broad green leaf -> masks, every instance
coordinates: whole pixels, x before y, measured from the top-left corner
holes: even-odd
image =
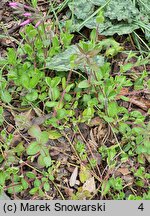
[[[41,183],[41,182],[37,177],[34,182],[34,187],[40,187]]]
[[[15,65],[16,64],[16,60],[17,58],[15,49],[11,48],[8,48],[7,57],[9,64]]]
[[[22,74],[21,79],[20,77],[20,81],[23,87],[26,87],[24,88],[29,89],[30,87],[29,88],[30,80],[30,79],[28,75],[26,74]]]
[[[22,178],[21,181],[23,189],[26,190],[29,186],[28,182],[26,180]]]
[[[50,191],[50,186],[48,182],[45,182],[43,187],[44,187],[45,192],[46,191]]]
[[[65,93],[64,98],[66,101],[71,101],[72,100],[72,96],[70,94],[66,94]]]
[[[96,22],[99,23],[97,24],[104,23],[105,20],[104,16],[104,12],[101,10],[98,14],[96,18]]]
[[[41,144],[40,146],[38,142],[32,142],[32,144],[31,142],[27,148],[27,154],[30,155],[34,155],[40,151],[41,149]]]
[[[51,107],[56,107],[58,104],[58,102],[54,101],[47,101],[45,104],[45,106],[50,108]]]
[[[124,96],[120,96],[120,100],[121,99],[128,102],[130,99],[128,97]]]
[[[97,6],[101,6],[105,4],[106,4],[107,0],[91,0],[92,3]]]
[[[51,81],[51,87],[53,88],[58,86],[58,85],[61,81],[61,77],[54,77]]]
[[[24,145],[23,147],[23,142],[21,142],[14,148],[14,152],[16,152],[19,157],[21,154],[25,149]]]
[[[58,87],[53,87],[55,88],[50,88],[49,90],[49,94],[50,98],[52,101],[56,101],[59,97],[60,95],[60,91]]]
[[[78,88],[87,88],[91,85],[90,84],[88,80],[84,80],[82,81],[78,84]]]
[[[12,194],[21,192],[23,189],[22,185],[20,185],[20,182],[15,182],[15,184],[10,184],[8,188],[8,193]]]
[[[44,131],[42,132],[41,132],[39,137],[38,138],[38,142],[42,144],[48,143],[47,142],[49,138],[49,136],[48,132]]]
[[[30,93],[29,93],[25,96],[27,100],[31,102],[35,101],[38,97],[38,94],[36,90],[34,90]]]
[[[51,78],[49,77],[45,77],[46,84],[50,87],[51,87]]]
[[[1,98],[3,102],[10,103],[12,99],[12,97],[10,93],[6,90],[2,91],[1,92]]]
[[[28,44],[25,44],[24,47],[25,52],[30,56],[32,55],[33,51],[32,47]]]
[[[80,181],[83,183],[87,181],[91,176],[90,171],[84,166],[82,164],[80,170],[79,175]]]
[[[34,76],[30,79],[29,88],[35,88],[39,81],[40,77],[39,78],[38,74]]]
[[[26,172],[26,176],[29,178],[33,179],[37,177],[36,176],[33,172],[28,171],[30,172]]]
[[[35,138],[39,138],[40,137],[41,131],[40,127],[37,125],[32,125],[32,127],[28,130],[28,134],[33,137]]]
[[[64,109],[59,109],[57,112],[57,117],[59,120],[64,118],[67,117],[67,111]]]
[[[84,119],[86,120],[90,120],[93,116],[94,115],[94,111],[93,107],[89,107],[85,109],[82,114]]]
[[[75,0],[77,1],[73,1],[68,4],[69,7],[73,14],[75,14],[78,19],[80,19],[84,20],[90,16],[94,11],[94,6],[90,0]]]
[[[74,86],[74,83],[67,85],[66,89],[65,90],[67,94]]]
[[[108,4],[106,9],[105,16],[112,20],[116,20],[120,21],[122,20],[126,21],[127,19],[128,23],[131,23],[133,19],[135,19],[139,14],[139,12],[137,8],[135,7],[133,2],[132,1],[132,0],[121,1],[119,0],[111,0],[109,4]],[[130,8],[129,6],[130,4]]]
[[[114,122],[114,119],[111,117],[105,116],[103,117],[105,121],[109,123]]]
[[[49,137],[50,139],[54,140],[59,138],[63,136],[59,133],[59,132],[55,130],[50,130],[52,131],[48,131]]]
[[[44,157],[44,162],[46,166],[46,168],[52,165],[52,161],[50,156],[46,156],[48,157]]]
[[[43,155],[39,155],[38,160],[38,165],[41,167],[45,167],[46,165],[44,161],[44,159]]]
[[[150,1],[148,0],[138,0],[137,3],[139,7],[140,12],[146,16],[150,17]]]
[[[118,106],[116,102],[112,102],[108,104],[108,110],[107,108],[108,112],[108,115],[111,117],[115,117],[117,115],[118,111]]]
[[[36,192],[37,194],[37,192],[39,189],[39,187],[36,187],[32,188],[29,192],[29,194],[34,195]]]
[[[81,56],[81,54],[77,46],[76,45],[72,45],[63,52],[54,56],[53,58],[45,60],[47,61],[46,66],[50,69],[58,71],[70,71],[72,68],[71,64],[70,59],[72,55],[77,54],[79,56]],[[87,67],[87,71],[89,67],[84,59],[82,62],[77,64],[75,64],[75,69],[80,69],[81,71],[85,71],[85,64]],[[93,56],[93,61],[95,61],[96,62],[98,66],[102,66],[104,63],[104,57],[98,55],[94,57]]]
[[[125,72],[129,70],[133,67],[133,64],[132,63],[128,63],[124,65],[121,65],[120,68],[120,72]]]
[[[65,48],[67,48],[71,43],[72,38],[73,40],[74,35],[66,32],[65,33],[61,33],[60,37],[61,36],[62,43]]]
[[[104,31],[103,30],[103,35],[109,36],[107,35],[113,35],[117,33],[118,35],[129,34],[133,32],[135,30],[139,28],[140,27],[136,24],[129,24],[131,25],[127,24],[117,24],[112,27]]]

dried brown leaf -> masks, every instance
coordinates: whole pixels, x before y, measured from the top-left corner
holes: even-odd
[[[72,188],[76,183],[78,172],[78,167],[75,167],[75,168],[70,178],[69,183]]]
[[[101,124],[103,124],[103,122],[101,118],[97,116],[97,117],[94,118],[90,121],[89,126],[94,127],[92,126],[97,126]]]
[[[89,179],[84,183],[82,189],[83,187],[83,191],[89,191],[91,194],[93,192],[94,193],[96,189],[95,182],[95,181],[94,177],[92,177]]]
[[[131,97],[133,98],[129,98],[130,103],[131,103],[139,107],[145,111],[149,111],[147,110],[150,109],[150,101],[149,100],[137,97]]]
[[[117,170],[117,171],[121,173],[121,174],[125,176],[126,175],[130,174],[130,172],[128,168],[124,167],[120,168]]]

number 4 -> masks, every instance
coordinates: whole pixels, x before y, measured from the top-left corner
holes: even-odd
[[[141,203],[138,208],[139,210],[143,211],[144,209],[143,203]]]

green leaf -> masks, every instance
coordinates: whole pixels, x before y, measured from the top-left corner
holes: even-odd
[[[22,178],[21,181],[23,189],[26,190],[29,186],[28,182],[26,180]]]
[[[46,166],[46,168],[52,165],[52,161],[50,156],[46,156],[48,157],[44,157],[44,162]]]
[[[90,87],[90,84],[88,80],[84,80],[82,81],[78,84],[78,88],[86,88]]]
[[[75,0],[77,1],[73,1],[68,4],[69,7],[72,12],[72,14],[75,14],[78,19],[80,19],[84,20],[90,16],[94,11],[94,6],[90,0]]]
[[[52,107],[56,107],[58,104],[58,102],[52,101],[47,101],[45,104],[45,106],[51,108]]]
[[[57,112],[57,117],[59,120],[64,118],[67,117],[67,111],[64,109],[59,109]]]
[[[31,88],[29,87],[30,79],[28,75],[26,74],[22,74],[21,79],[20,77],[20,81],[23,87],[25,87],[27,89]]]
[[[31,29],[31,30],[27,32],[28,37],[32,38],[36,38],[35,37],[37,34],[37,30],[35,29]]]
[[[42,132],[41,132],[38,138],[38,142],[44,144],[48,142],[49,136],[48,132],[44,131]]]
[[[60,91],[58,87],[53,87],[55,88],[50,88],[49,93],[49,97],[50,95],[51,100],[55,101],[59,98],[60,94]]]
[[[30,172],[26,172],[26,176],[31,179],[37,178],[36,177],[36,175],[32,172],[28,171]]]
[[[112,117],[104,116],[103,115],[104,120],[109,123],[114,122],[114,119]]]
[[[107,193],[108,193],[110,189],[110,185],[109,181],[103,181],[102,186],[101,190],[102,188],[102,192],[101,192],[104,197]]]
[[[125,72],[129,70],[133,67],[133,64],[131,63],[127,63],[129,64],[121,65],[120,68],[120,72]]]
[[[102,32],[101,33],[106,36],[108,36],[113,35],[117,33],[118,35],[129,34],[133,32],[135,30],[139,28],[140,27],[136,24],[118,24],[114,25],[107,29]],[[100,34],[100,31],[99,32]]]
[[[75,45],[71,45],[63,52],[59,54],[58,54],[51,58],[46,60],[46,67],[48,67],[50,69],[58,71],[70,71],[72,68],[70,60],[71,56],[75,54],[81,56],[81,54],[77,46]],[[87,64],[86,60],[83,60],[81,63],[75,64],[75,69],[80,69],[81,71],[85,71],[85,64],[87,67],[87,71],[89,67]],[[104,57],[98,55],[94,57],[93,56],[93,60],[97,63],[98,66],[102,66],[104,62]]]
[[[39,81],[40,77],[37,75],[34,76],[30,79],[29,88],[32,88],[30,89],[35,88]]]
[[[35,138],[39,138],[40,137],[41,131],[40,127],[37,125],[32,125],[32,127],[28,130],[28,134],[33,137]]]
[[[62,85],[63,91],[66,87],[66,77],[63,77],[62,80]]]
[[[96,22],[100,24],[100,23],[104,23],[105,19],[104,16],[104,12],[101,10],[98,14],[96,18]]]
[[[137,9],[132,1],[132,0],[121,1],[119,0],[111,0],[109,4],[108,4],[106,9],[105,16],[112,20],[116,20],[121,21],[121,20],[126,21],[127,19],[128,23],[131,23],[133,19],[135,19],[139,14],[139,13],[138,9]],[[130,4],[130,8],[129,6]]]
[[[26,151],[28,155],[34,155],[38,153],[41,149],[41,144],[40,146],[38,142],[33,142],[28,145],[30,146],[28,146]]]
[[[25,96],[27,100],[31,102],[35,101],[38,97],[38,94],[36,90],[34,90],[30,93],[29,93]]]
[[[50,191],[50,186],[48,182],[45,182],[43,187],[44,187],[45,192],[46,191]]]
[[[16,51],[12,48],[8,48],[7,58],[9,63],[10,64],[15,65],[16,63],[17,56],[16,55]]]
[[[67,32],[63,33],[61,33],[61,38],[63,46],[66,48],[70,45],[72,38],[73,40],[74,35]]]
[[[22,185],[20,185],[20,182],[15,182],[15,186],[14,184],[10,184],[8,188],[8,193],[12,194],[21,192],[23,189]]]
[[[46,164],[45,164],[43,155],[39,155],[38,160],[38,164],[41,168],[46,166]]]
[[[74,87],[74,83],[67,85],[66,89],[65,90],[67,94],[71,89],[72,88]]]
[[[23,142],[21,142],[14,148],[14,152],[16,152],[19,157],[24,150],[26,148],[23,146]]]
[[[35,179],[34,183],[34,187],[40,187],[41,183],[42,182],[38,179]]]
[[[86,120],[90,120],[93,116],[94,115],[94,111],[93,107],[88,107],[88,108],[84,110],[82,114],[84,119]]]
[[[39,189],[39,187],[36,187],[32,188],[29,192],[29,194],[34,195],[36,192],[37,194],[37,192]]]
[[[80,181],[83,183],[87,181],[91,176],[90,171],[84,166],[82,164],[80,170],[79,175]]]
[[[39,1],[35,0],[31,0],[33,7],[36,8],[37,6],[37,2]]]
[[[69,94],[65,94],[64,97],[65,100],[69,102],[70,101],[72,100],[72,96]]]
[[[117,115],[118,111],[118,106],[116,102],[112,102],[108,104],[108,110],[107,108],[109,116],[111,117],[115,117]]]
[[[6,103],[10,103],[12,99],[12,97],[8,91],[6,90],[5,90],[1,92],[1,97],[2,101]]]
[[[128,97],[124,96],[120,96],[120,100],[121,99],[128,102],[130,99]]]
[[[30,56],[32,56],[33,51],[32,47],[28,44],[25,44],[24,47],[25,52]]]
[[[92,3],[97,6],[101,6],[105,4],[106,2],[106,0],[91,0]]]
[[[49,77],[45,77],[46,84],[50,87],[51,87],[51,78]]]
[[[54,77],[51,81],[51,87],[54,88],[58,86],[61,81],[61,77]]]
[[[3,186],[5,184],[5,180],[6,176],[4,172],[2,171],[0,171],[0,186]]]
[[[48,131],[49,137],[49,138],[53,140],[58,139],[63,136],[59,133],[59,132],[55,130],[50,130],[52,131]]]

